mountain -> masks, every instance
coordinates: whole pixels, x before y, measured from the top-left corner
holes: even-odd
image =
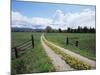
[[[42,29],[38,29],[26,28],[21,28],[15,27],[11,27],[11,31],[14,32],[42,32],[44,30]]]

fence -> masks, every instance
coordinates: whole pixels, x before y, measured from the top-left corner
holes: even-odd
[[[19,55],[23,54],[26,49],[34,48],[34,39],[33,35],[32,35],[30,40],[27,41],[23,43],[11,48],[12,52],[12,55],[16,56],[14,57],[17,58],[19,57]]]
[[[66,45],[70,44],[71,45],[75,45],[77,48],[79,45],[79,41],[77,40],[69,40],[68,36],[66,39]]]

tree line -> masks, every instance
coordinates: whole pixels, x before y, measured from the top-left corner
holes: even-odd
[[[62,30],[61,28],[57,29],[53,29],[52,27],[48,26],[47,26],[44,31],[49,33],[52,32],[58,32],[63,33],[63,32],[67,33],[65,32],[70,33],[95,33],[96,31],[96,29],[94,28],[89,27],[91,28],[89,28],[85,26],[84,27],[78,26],[78,28],[74,28],[74,29],[70,27],[66,28],[68,29]]]
[[[57,29],[53,29],[52,27],[48,26],[44,29],[39,29],[25,28],[18,28],[14,27],[16,28],[11,28],[11,31],[14,32],[42,32],[53,33],[51,32],[55,33],[59,33],[57,32],[62,33],[95,33],[96,31],[96,29],[94,28],[89,27],[91,28],[89,28],[85,26],[84,27],[78,26],[79,27],[72,29],[74,28],[68,27],[67,29],[63,30],[61,28]]]

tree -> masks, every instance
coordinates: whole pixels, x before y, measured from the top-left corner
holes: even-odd
[[[59,28],[58,31],[61,32],[62,32],[61,28]]]
[[[78,33],[82,32],[82,29],[79,25],[77,31]]]
[[[95,33],[96,32],[95,28],[91,28],[90,26],[89,32],[91,33]]]
[[[54,30],[49,26],[47,26],[45,30],[47,32],[52,32]]]
[[[67,32],[71,32],[71,28],[69,27],[68,26]]]
[[[87,33],[88,32],[88,28],[86,26],[83,28],[83,32]]]

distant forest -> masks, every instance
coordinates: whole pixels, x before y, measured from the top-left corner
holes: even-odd
[[[86,27],[82,27],[78,26],[79,27],[75,29],[68,27],[67,29],[63,30],[60,28],[57,30],[58,29],[53,29],[49,26],[47,26],[45,30],[45,32],[61,32],[59,33],[63,32],[66,33],[64,32],[73,33],[95,33],[96,31],[96,29],[94,28],[89,28],[85,26]]]
[[[68,27],[67,29],[63,30],[61,28],[57,29],[53,29],[52,27],[48,26],[44,29],[39,29],[25,28],[15,28],[17,27],[11,28],[12,33],[13,32],[42,32],[53,33],[51,32],[58,33],[56,32],[63,33],[95,33],[96,31],[96,29],[94,28],[89,27],[91,28],[89,28],[85,26],[86,27],[82,27],[78,26],[78,28],[73,28],[75,29]]]

